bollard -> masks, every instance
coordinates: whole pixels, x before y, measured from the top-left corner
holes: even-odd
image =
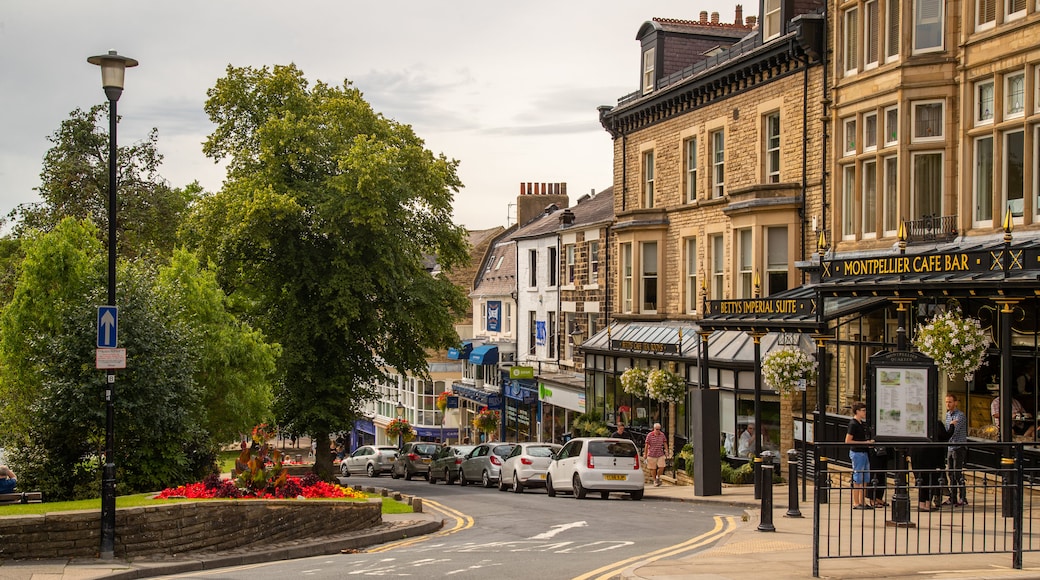
[[[761,469],[762,465],[762,457],[753,457],[753,466],[754,500],[760,500],[762,496],[761,490],[762,486],[762,473]]]
[[[799,453],[797,449],[790,449],[787,453],[789,465],[789,507],[785,517],[802,517],[799,507],[797,480],[798,482],[798,457]]]
[[[829,501],[829,490],[830,484],[828,468],[828,459],[823,456],[819,456],[817,462],[817,470],[815,495],[817,504],[827,504]]]
[[[1006,518],[1011,518],[1016,516],[1016,479],[1015,462],[1013,458],[1001,458],[1001,469],[1005,471],[1003,478],[1002,493],[1002,516]]]
[[[773,501],[772,486],[774,466],[770,464],[761,466],[762,480],[760,518],[760,523],[758,527],[758,531],[766,531],[771,532],[776,531],[773,522]]]
[[[913,528],[917,525],[911,521],[910,512],[910,496],[908,486],[907,452],[907,448],[896,448],[896,467],[895,488],[892,496],[890,518],[885,525],[908,528]]]

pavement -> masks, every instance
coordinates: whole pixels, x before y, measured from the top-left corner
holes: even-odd
[[[662,487],[646,487],[644,500],[682,502],[743,508],[743,516],[708,548],[688,556],[668,557],[677,552],[659,550],[622,571],[620,578],[636,580],[709,580],[742,579],[764,573],[772,580],[811,578],[813,574],[813,485],[807,486],[807,498],[802,500],[799,487],[799,511],[803,517],[789,517],[789,488],[785,485],[774,486],[772,517],[763,518],[760,500],[755,500],[753,486],[723,486],[722,495],[698,496],[692,486],[675,485],[667,476]],[[425,512],[382,516],[384,521],[378,528],[314,540],[283,543],[258,550],[254,547],[245,550],[177,557],[127,560],[63,559],[36,561],[0,561],[0,580],[76,580],[145,578],[340,552],[435,532],[445,524],[437,515]],[[825,559],[819,561],[819,578],[835,579],[885,578],[946,579],[1040,578],[1040,553],[1026,552],[1023,569],[1012,569],[1012,555],[1006,553]],[[762,531],[758,528],[771,522],[774,531]]]

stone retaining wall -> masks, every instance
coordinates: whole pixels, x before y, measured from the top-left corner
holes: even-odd
[[[382,523],[382,499],[375,498],[365,502],[306,500],[228,500],[178,503],[117,509],[116,520],[115,557],[131,559],[138,556],[224,550],[287,540],[332,535],[374,527]],[[0,519],[0,559],[41,559],[75,557],[97,557],[100,545],[100,512],[94,510],[5,517]]]

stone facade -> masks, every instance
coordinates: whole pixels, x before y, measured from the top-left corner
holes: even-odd
[[[225,550],[307,537],[320,537],[376,527],[382,520],[382,500],[377,498],[367,502],[271,500],[224,500],[209,502],[189,502],[117,509],[116,517],[115,557],[130,558],[157,554],[170,555]],[[97,511],[79,511],[8,517],[0,518],[0,559],[43,559],[97,556],[100,543],[100,519]]]

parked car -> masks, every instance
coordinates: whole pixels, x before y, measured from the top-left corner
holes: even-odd
[[[550,443],[529,442],[517,444],[506,458],[502,466],[498,486],[499,492],[511,488],[516,493],[522,493],[525,488],[545,487],[546,470],[554,454],[561,449],[561,445]]]
[[[442,447],[440,444],[427,442],[410,442],[405,443],[391,469],[391,478],[403,477],[409,481],[415,474],[420,474],[428,479],[430,466],[432,459]]]
[[[434,484],[443,479],[449,485],[453,484],[457,478],[457,474],[463,460],[475,447],[474,445],[449,445],[441,448],[430,464],[428,482]]]
[[[515,444],[500,442],[487,442],[477,446],[468,454],[459,467],[458,473],[460,484],[464,486],[471,482],[479,482],[485,487],[490,487],[500,479],[501,467],[505,458],[512,450]]]
[[[357,449],[342,460],[340,465],[341,475],[346,476],[358,473],[365,473],[372,478],[392,469],[393,463],[396,459],[398,454],[397,448],[393,446],[387,446],[365,445]]]
[[[598,437],[571,439],[551,460],[546,473],[546,494],[552,497],[561,492],[572,492],[577,499],[583,499],[589,491],[599,492],[603,499],[608,499],[610,492],[625,492],[634,500],[642,500],[644,493],[644,476],[635,444],[630,440]]]

